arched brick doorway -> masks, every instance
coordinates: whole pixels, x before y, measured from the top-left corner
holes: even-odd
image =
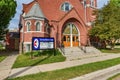
[[[64,46],[65,47],[75,47],[79,46],[80,37],[80,33],[77,27],[74,23],[69,23],[65,24],[62,35],[62,42]]]

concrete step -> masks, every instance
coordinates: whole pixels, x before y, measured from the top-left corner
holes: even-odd
[[[68,48],[64,48],[65,52],[74,52],[79,51],[77,52],[83,51],[78,47],[72,47]]]
[[[65,51],[65,55],[70,55],[74,54],[72,55],[77,54],[84,54],[84,52],[82,51],[71,51],[73,52],[67,51],[69,52]]]
[[[74,55],[70,56],[72,55],[66,55],[68,61],[77,60],[88,58],[96,57],[101,56],[107,55],[103,53],[98,54],[92,53],[88,54],[90,53],[86,53],[84,54]]]
[[[94,47],[86,47],[86,52],[89,53],[96,53],[97,54],[102,52]]]
[[[69,48],[64,48],[64,55],[67,59],[68,60],[75,60],[83,58],[91,57],[100,55],[101,52],[97,49],[93,47],[80,47],[82,48],[78,47],[67,47]]]

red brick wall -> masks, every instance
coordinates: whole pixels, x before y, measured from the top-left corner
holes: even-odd
[[[71,22],[75,24],[79,30],[80,32],[80,41],[81,45],[86,45],[88,36],[88,30],[92,27],[90,26],[86,26],[86,21],[89,22],[89,21],[93,21],[95,17],[93,16],[92,15],[94,9],[90,7],[87,7],[86,10],[86,14],[85,13],[85,8],[82,3],[82,0],[66,0],[68,1],[64,0],[35,0],[40,4],[40,8],[41,8],[43,13],[48,21],[49,24],[51,29],[49,30],[51,30],[50,34],[49,34],[46,33],[45,32],[45,20],[42,21],[42,32],[34,32],[32,31],[35,31],[35,25],[34,25],[36,20],[34,19],[32,19],[30,20],[32,24],[31,23],[31,28],[32,32],[28,32],[26,32],[26,25],[25,27],[26,20],[22,19],[24,31],[24,42],[31,42],[32,37],[49,37],[49,36],[50,35],[50,37],[53,37],[55,38],[55,42],[60,42],[59,43],[58,45],[62,44],[61,43],[62,35],[62,31],[64,27],[64,25],[68,23],[69,22]],[[61,6],[64,2],[69,2],[73,7],[71,11],[67,12],[62,11],[60,8]],[[35,2],[36,1],[34,1],[29,4],[23,6],[23,11],[26,15],[28,13],[32,6]],[[86,0],[88,5],[89,3],[90,5],[90,0]],[[20,40],[22,40],[22,33],[21,31],[21,36]],[[86,16],[86,20],[85,21],[85,16]],[[55,46],[57,46],[56,43],[55,44]],[[95,0],[96,3],[97,3],[96,1],[98,0]],[[98,6],[97,5],[97,4],[94,5]]]

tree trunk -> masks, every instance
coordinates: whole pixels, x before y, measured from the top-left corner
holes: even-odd
[[[112,51],[115,47],[115,44],[116,40],[114,39],[109,42],[111,42],[110,46]]]

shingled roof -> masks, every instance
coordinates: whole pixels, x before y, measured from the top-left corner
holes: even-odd
[[[27,14],[26,13],[25,18],[33,17],[40,18],[45,18],[45,17],[38,3],[36,2],[31,8]]]

